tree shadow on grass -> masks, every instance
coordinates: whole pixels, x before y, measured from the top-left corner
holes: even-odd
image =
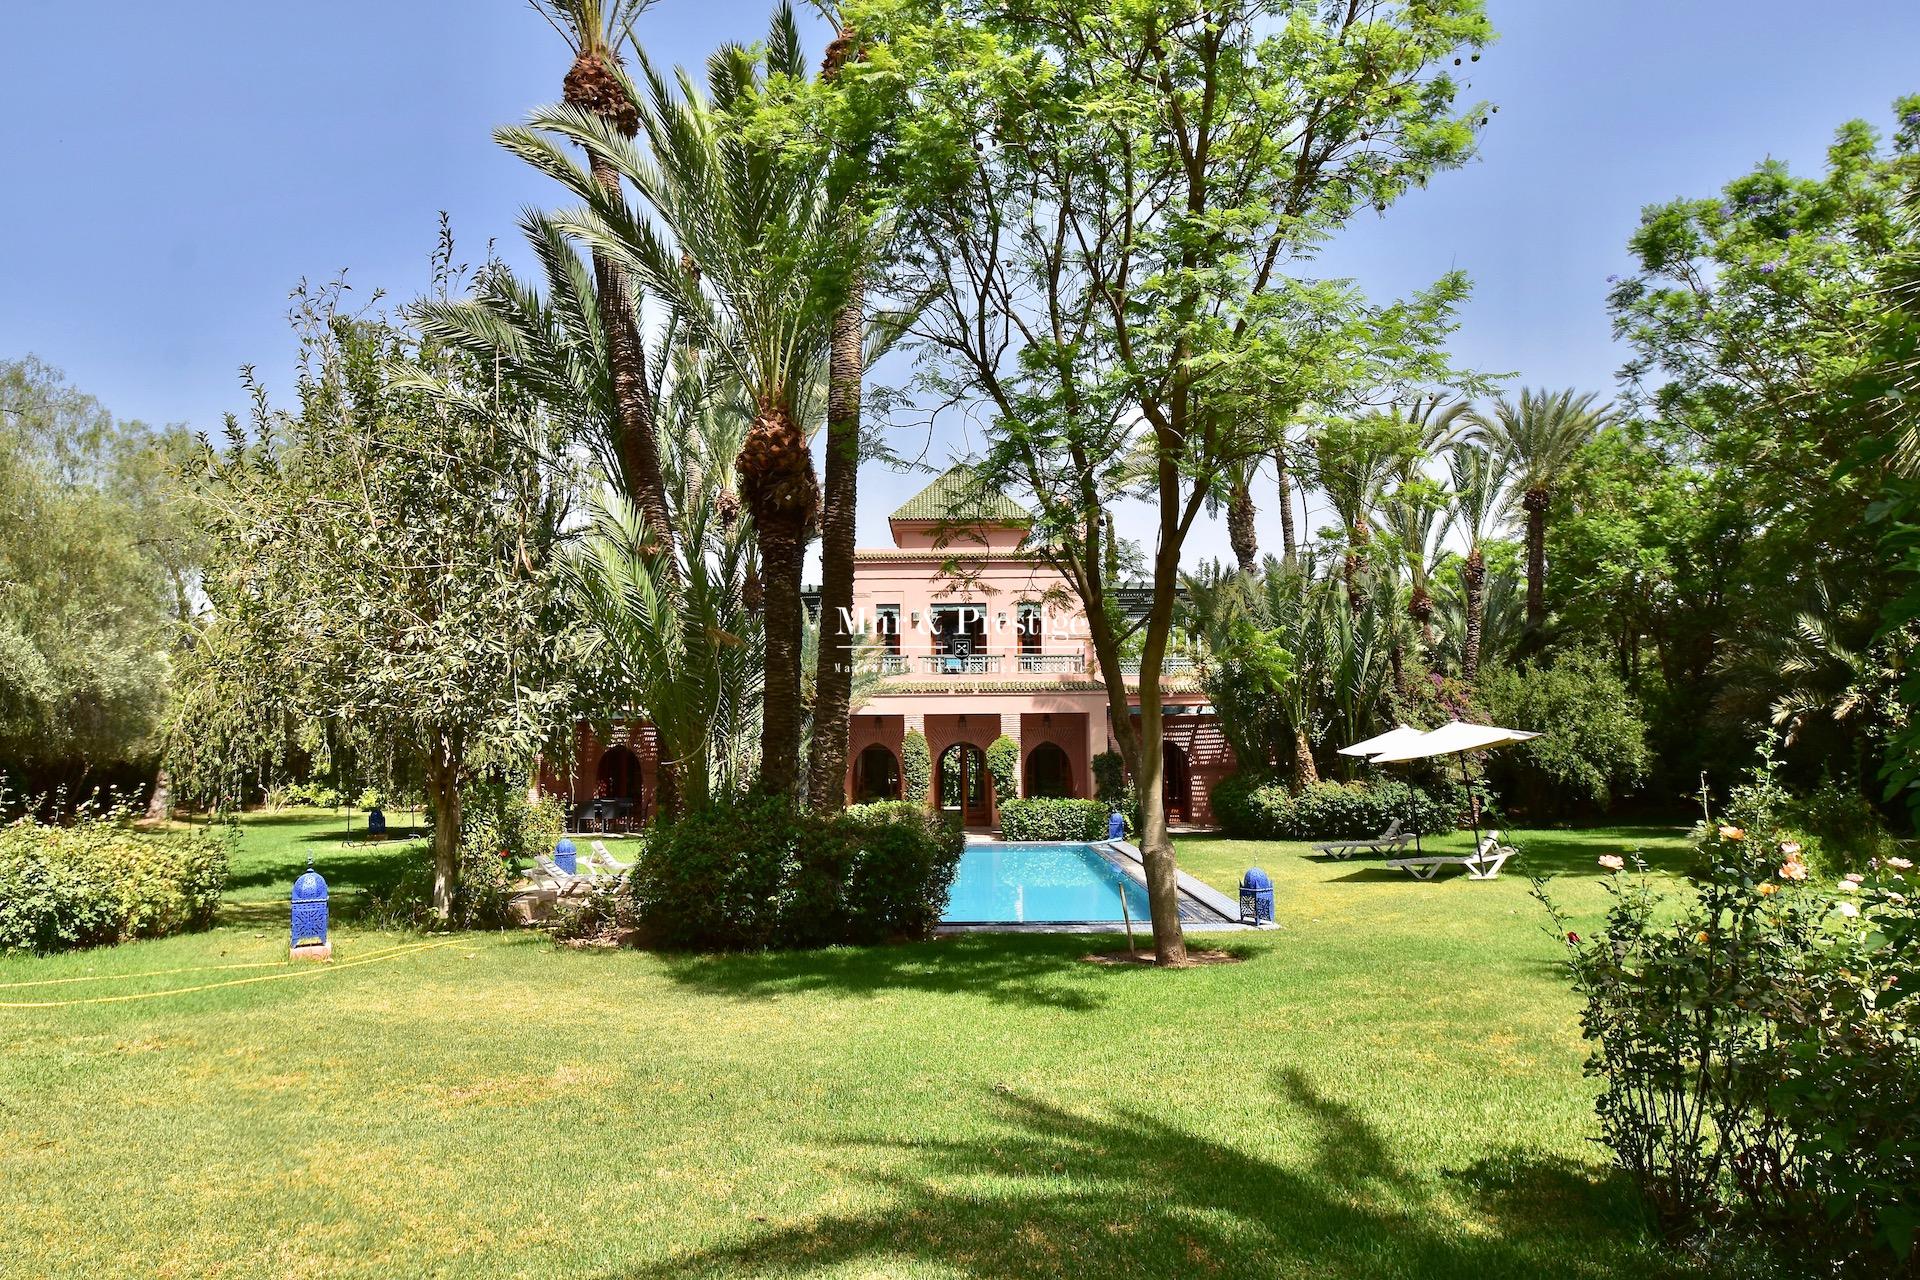
[[[943,994],[971,995],[994,1001],[1073,1011],[1088,1011],[1102,1005],[1101,981],[1113,973],[1080,960],[1089,952],[1113,949],[1117,939],[1104,935],[1022,935],[981,933],[955,936],[928,943],[723,955],[660,954],[672,980],[709,995],[757,1000],[779,995],[821,991],[853,996],[879,996],[906,990]]]
[[[992,1098],[994,1133],[974,1139],[916,1141],[825,1135],[848,1159],[838,1172],[889,1193],[884,1207],[810,1218],[757,1232],[747,1240],[608,1275],[630,1280],[692,1275],[792,1275],[836,1268],[883,1275],[889,1265],[937,1266],[995,1280],[1069,1276],[1084,1280],[1134,1280],[1146,1276],[1454,1277],[1471,1280],[1550,1275],[1580,1279],[1646,1273],[1643,1237],[1617,1215],[1615,1200],[1573,1180],[1557,1163],[1505,1157],[1505,1180],[1463,1181],[1464,1198],[1430,1178],[1414,1177],[1356,1108],[1318,1092],[1296,1071],[1275,1078],[1276,1099],[1248,1099],[1247,1127],[1258,1136],[1285,1124],[1275,1159],[1208,1138],[1133,1109],[1087,1117],[1021,1094]]]

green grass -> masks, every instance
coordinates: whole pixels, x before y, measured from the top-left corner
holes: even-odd
[[[1683,856],[1677,830],[1521,833],[1523,856],[1500,881],[1419,883],[1358,864],[1308,861],[1297,846],[1183,839],[1183,864],[1226,890],[1255,861],[1275,874],[1282,930],[1223,940],[1245,963],[1173,972],[1092,967],[1079,958],[1112,940],[978,935],[920,946],[720,958],[566,951],[534,935],[457,935],[433,949],[351,964],[407,938],[341,926],[333,969],[144,1001],[0,1010],[0,1252],[9,1274],[85,1276],[138,1270],[159,1276],[947,1276],[1628,1277],[1657,1270],[1631,1199],[1596,1147],[1573,1005],[1522,875],[1528,867],[1565,871],[1556,893],[1585,921],[1602,903],[1592,857],[1637,846],[1670,866]],[[248,822],[227,923],[205,934],[56,957],[0,960],[0,984],[89,976],[107,981],[0,989],[0,1001],[101,997],[287,972],[280,897],[311,851],[341,897],[390,883],[419,847],[341,851],[338,818],[276,815]],[[154,970],[256,962],[270,967],[142,977]]]

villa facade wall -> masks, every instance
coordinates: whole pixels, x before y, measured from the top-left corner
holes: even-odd
[[[890,764],[876,754],[865,759],[893,771],[879,776],[898,786],[901,746],[909,729],[925,733],[933,763],[931,803],[939,803],[943,756],[959,743],[984,752],[1003,732],[1020,744],[1019,787],[1024,794],[1033,753],[1050,743],[1066,757],[1064,788],[1077,798],[1093,797],[1092,758],[1113,747],[1108,692],[1099,675],[1083,614],[1061,573],[1020,549],[1027,530],[1003,499],[998,519],[957,529],[951,522],[922,517],[929,498],[949,482],[950,472],[889,520],[895,546],[856,550],[853,625],[869,637],[861,657],[880,679],[851,717],[845,786],[850,801],[872,789],[860,762],[870,746],[886,748]],[[1165,682],[1165,742],[1184,764],[1185,798],[1172,797],[1190,825],[1211,825],[1210,791],[1235,768],[1232,755],[1204,698],[1187,679],[1173,675]],[[577,727],[575,762],[569,770],[542,770],[541,787],[575,806],[606,792],[605,752],[623,746],[636,752],[644,795],[635,811],[649,815],[656,806],[656,748],[650,728],[617,723],[604,740],[585,724]],[[991,823],[998,819],[989,783],[983,813],[968,813],[970,822]]]

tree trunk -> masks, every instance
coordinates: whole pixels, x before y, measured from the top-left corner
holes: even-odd
[[[762,404],[743,444],[738,462],[743,494],[754,520],[762,579],[765,643],[761,775],[762,783],[777,794],[792,795],[797,789],[800,772],[803,711],[801,669],[804,617],[801,589],[808,530],[819,504],[819,489],[805,437],[786,405]]]
[[[1423,660],[1430,661],[1434,643],[1432,620],[1433,607],[1431,594],[1423,581],[1411,589],[1408,605],[1409,618],[1415,623],[1421,643]]]
[[[596,304],[604,335],[615,409],[613,449],[622,487],[638,508],[660,551],[670,553],[675,543],[660,460],[658,434],[649,391],[645,353],[621,268],[596,250],[591,255],[595,278]],[[576,57],[563,82],[563,99],[572,106],[599,116],[621,135],[633,139],[638,129],[638,113],[605,62],[610,55],[595,49],[585,49]],[[612,198],[621,195],[620,176],[610,160],[589,150],[590,171],[597,185]]]
[[[1227,514],[1227,521],[1230,543],[1242,574],[1252,575],[1257,569],[1258,544],[1255,524],[1256,510],[1250,490],[1250,476],[1239,476],[1234,479]]]
[[[1464,680],[1471,682],[1477,677],[1482,639],[1485,584],[1485,570],[1483,552],[1476,544],[1470,550],[1465,560],[1463,574],[1466,599],[1466,616],[1462,658],[1462,672]]]
[[[1294,730],[1294,759],[1295,779],[1298,786],[1303,789],[1318,782],[1319,777],[1308,734],[1304,728],[1296,726]]]
[[[1140,771],[1138,781],[1142,820],[1141,844],[1157,964],[1164,967],[1180,967],[1190,964],[1178,910],[1177,866],[1166,816],[1163,790],[1164,764],[1163,718],[1158,684],[1165,639],[1164,633],[1156,636],[1150,621],[1140,678]]]
[[[1358,614],[1365,602],[1365,592],[1361,584],[1366,565],[1366,554],[1370,541],[1370,531],[1364,518],[1355,520],[1350,527],[1348,548],[1345,555],[1343,569],[1346,593],[1351,612]]]
[[[459,768],[455,752],[442,743],[436,743],[429,751],[425,769],[428,794],[434,808],[435,822],[432,844],[434,871],[432,913],[443,924],[451,922],[459,884],[459,847],[462,815],[459,788]]]
[[[822,594],[808,786],[809,805],[817,812],[839,812],[845,805],[851,686],[855,654],[852,629],[847,626],[853,603],[856,505],[861,426],[861,392],[865,325],[863,284],[857,277],[849,285],[847,300],[835,316],[831,341],[822,530]]]
[[[1282,527],[1283,559],[1288,566],[1295,564],[1297,559],[1297,536],[1294,519],[1292,486],[1285,447],[1283,443],[1273,454],[1277,475],[1277,484]]]
[[[1525,491],[1523,503],[1527,518],[1526,540],[1527,548],[1526,627],[1530,634],[1537,634],[1544,625],[1546,613],[1544,598],[1544,529],[1547,509],[1550,501],[1550,490],[1545,487],[1536,487]]]

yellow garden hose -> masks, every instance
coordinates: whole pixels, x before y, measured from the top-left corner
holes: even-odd
[[[0,984],[0,989],[28,987],[119,978],[132,979],[201,971],[267,967],[277,967],[288,971],[158,991],[64,1000],[24,1002],[0,1002],[0,1009],[34,1009],[135,1001],[298,977],[306,977],[415,954],[453,945],[453,940],[396,944],[355,959],[335,963],[315,964],[292,968],[290,962],[249,962],[230,965],[205,966],[131,974],[112,974]]]

